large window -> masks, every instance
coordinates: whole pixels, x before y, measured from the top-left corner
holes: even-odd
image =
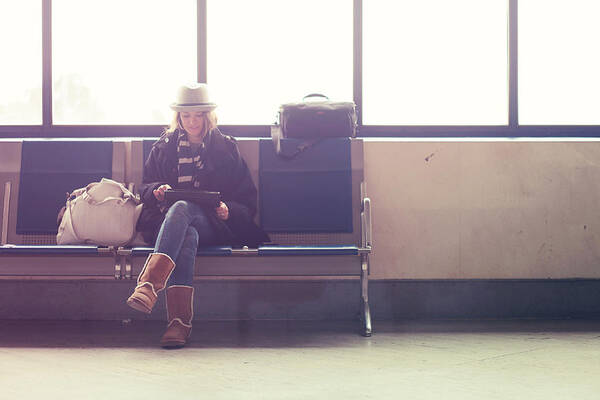
[[[20,1],[6,1],[0,2],[0,52],[2,59],[0,63],[0,125],[42,125],[42,9],[40,0],[22,0]]]
[[[600,0],[571,0],[567,1],[547,0],[524,0],[519,3],[519,123],[541,125],[573,125],[600,124],[600,52],[598,48],[600,39]]]
[[[197,21],[196,0],[159,1],[155,0],[104,0],[100,1],[52,0],[53,120],[55,124],[167,124],[170,119],[169,104],[173,102],[177,86],[183,83],[197,81]]]
[[[235,136],[267,136],[282,103],[301,101],[306,94],[321,93],[333,100],[357,102],[359,136],[449,137],[456,136],[492,137],[600,136],[600,52],[596,50],[600,29],[600,0],[145,0],[10,0],[0,2],[0,137],[127,136],[156,136],[172,117],[170,106],[181,83],[207,82],[218,107],[219,124]]]
[[[322,93],[336,100],[351,101],[353,97],[353,0],[314,0],[292,1],[270,0],[207,0],[207,81],[218,103],[219,122],[223,124],[266,125],[274,123],[280,103],[299,101],[308,93]]]
[[[506,125],[508,121],[508,0],[394,0],[369,0],[363,3],[363,124],[370,125]]]

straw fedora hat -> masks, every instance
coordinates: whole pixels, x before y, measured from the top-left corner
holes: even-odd
[[[171,109],[178,112],[193,111],[213,111],[217,106],[216,104],[210,101],[207,84],[201,83],[194,83],[182,86],[178,89],[177,94],[176,101],[170,105]]]

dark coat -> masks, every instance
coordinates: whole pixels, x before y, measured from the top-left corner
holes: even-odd
[[[218,218],[214,209],[206,210],[216,235],[214,244],[255,247],[270,240],[266,233],[253,222],[257,207],[257,191],[244,160],[241,156],[234,138],[224,135],[217,129],[213,129],[204,140],[208,150],[201,179],[201,190],[221,192],[222,200],[229,208],[229,218],[224,221]],[[143,174],[143,183],[140,188],[141,199],[144,205],[136,227],[148,243],[154,243],[167,211],[161,212],[159,204],[152,192],[162,184],[168,184],[174,189],[178,188],[178,169],[177,140],[179,132],[164,133],[154,144],[145,164]]]

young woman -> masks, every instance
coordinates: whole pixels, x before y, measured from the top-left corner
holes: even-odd
[[[153,146],[144,167],[143,183],[140,189],[143,207],[137,226],[147,242],[155,244],[154,252],[150,254],[138,278],[137,285],[127,304],[134,309],[147,313],[152,311],[159,292],[166,287],[166,297],[168,326],[161,340],[162,347],[183,347],[191,332],[193,312],[193,277],[197,246],[226,245],[256,247],[270,239],[253,221],[257,203],[257,191],[245,162],[240,155],[235,139],[221,133],[217,127],[215,109],[216,105],[209,100],[206,84],[195,84],[181,87],[178,92],[177,101],[170,106],[176,112],[170,126]],[[216,208],[202,206],[189,201],[178,201],[170,205],[165,203],[165,190],[179,189],[215,191],[221,193],[222,200]]]

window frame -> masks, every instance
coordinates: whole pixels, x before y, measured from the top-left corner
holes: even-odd
[[[360,111],[362,107],[362,20],[363,0],[353,0],[353,98],[358,110],[358,137],[374,137],[448,138],[465,137],[473,138],[484,137],[526,138],[545,137],[600,137],[600,125],[519,125],[518,120],[518,0],[509,0],[508,47],[509,72],[508,77],[509,92],[508,125],[495,126],[455,125],[450,126],[388,125],[363,125]],[[72,137],[155,137],[160,135],[167,122],[163,125],[54,125],[52,119],[52,31],[51,22],[52,0],[41,0],[42,7],[42,125],[0,125],[0,138],[26,138],[37,137],[41,138]],[[198,47],[197,64],[198,82],[207,82],[207,0],[197,0],[197,39]],[[236,137],[270,137],[270,125],[220,125],[223,131]]]

